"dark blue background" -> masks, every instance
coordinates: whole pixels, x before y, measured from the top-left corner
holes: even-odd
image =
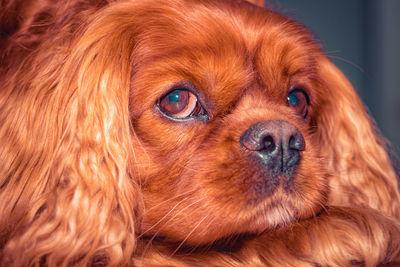
[[[400,20],[400,0],[268,0],[267,6],[287,15],[311,28],[321,42],[323,49],[337,66],[345,73],[357,90],[370,113],[377,123],[383,134],[399,151],[400,145]]]

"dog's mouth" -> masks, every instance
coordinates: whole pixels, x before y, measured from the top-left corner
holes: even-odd
[[[323,209],[323,205],[310,196],[305,195],[300,189],[288,191],[284,186],[278,186],[273,194],[258,201],[242,201],[245,199],[232,199],[230,202],[225,199],[210,197],[206,197],[184,200],[175,204],[169,209],[161,212],[162,216],[158,212],[157,218],[150,221],[145,222],[143,238],[153,240],[159,238],[168,239],[172,243],[177,242],[182,243],[181,246],[202,246],[216,243],[222,245],[227,240],[241,240],[245,237],[251,237],[274,229],[288,226],[295,222],[315,216]]]
[[[239,250],[248,242],[257,237],[270,231],[274,231],[278,228],[281,229],[289,227],[296,222],[313,218],[318,217],[323,209],[322,206],[318,208],[317,207],[309,208],[308,212],[303,212],[301,215],[298,210],[292,210],[284,205],[291,205],[282,201],[281,204],[273,203],[260,203],[257,208],[253,208],[253,212],[248,214],[247,219],[239,218],[232,226],[226,217],[213,219],[215,224],[211,225],[204,229],[200,229],[199,224],[193,223],[190,231],[183,237],[177,237],[167,233],[143,235],[143,238],[147,244],[154,242],[155,246],[159,241],[165,248],[165,244],[169,244],[172,254],[200,254],[207,251],[230,252],[234,252]],[[226,226],[222,225],[225,219]],[[183,228],[174,230],[183,230]]]

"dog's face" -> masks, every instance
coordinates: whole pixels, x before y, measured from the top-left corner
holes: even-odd
[[[246,3],[217,2],[214,7],[206,6],[200,1],[179,3],[179,12],[174,9],[162,6],[159,13],[154,9],[157,20],[153,21],[149,18],[134,53],[134,66],[131,84],[131,113],[134,135],[137,181],[142,189],[145,206],[142,232],[150,236],[154,234],[194,244],[209,242],[235,234],[258,233],[300,219],[309,217],[318,212],[326,201],[327,174],[321,159],[323,151],[318,149],[316,133],[318,125],[315,118],[324,90],[318,72],[318,58],[322,53],[302,27],[273,12],[257,8]]]

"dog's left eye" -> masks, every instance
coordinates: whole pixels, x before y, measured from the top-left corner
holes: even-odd
[[[197,96],[188,90],[183,88],[178,88],[171,91],[162,97],[159,102],[159,106],[161,111],[168,116],[177,119],[183,119],[197,115],[198,115],[201,110],[201,105],[198,104]]]
[[[309,104],[309,98],[306,92],[305,92],[301,89],[296,89],[292,91],[288,94],[287,100],[289,105],[295,109],[298,114],[304,118],[306,118],[308,114]]]

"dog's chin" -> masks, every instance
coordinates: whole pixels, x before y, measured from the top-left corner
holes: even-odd
[[[233,201],[229,204],[210,198],[208,204],[198,206],[192,210],[188,209],[176,210],[172,208],[172,212],[157,216],[155,213],[149,212],[149,217],[154,216],[158,218],[145,218],[143,225],[144,236],[148,238],[161,238],[174,242],[185,244],[187,246],[200,246],[222,241],[234,239],[239,236],[255,236],[275,229],[289,226],[296,222],[315,216],[321,211],[322,207],[316,199],[313,201],[305,201],[306,197],[297,192],[287,192],[283,187],[279,187],[274,194],[262,200],[256,202],[249,197],[250,201],[244,202],[242,207],[238,207],[238,202]],[[213,211],[208,208],[213,206]],[[191,203],[196,203],[196,201],[191,201]]]

